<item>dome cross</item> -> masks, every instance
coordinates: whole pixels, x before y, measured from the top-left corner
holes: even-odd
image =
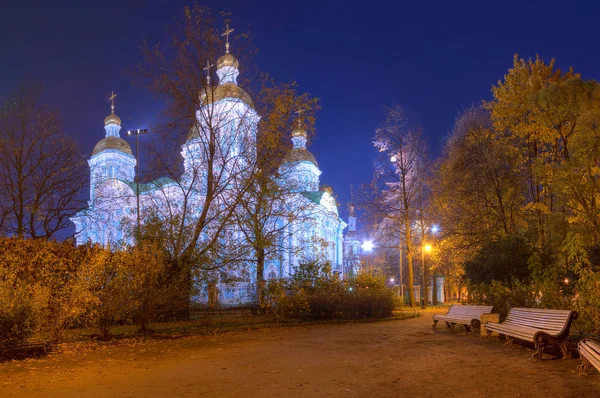
[[[110,95],[109,99],[111,102],[111,113],[115,114],[114,113],[114,99],[116,98],[116,94],[111,89],[111,97]]]
[[[226,36],[226,54],[228,54],[230,45],[229,42],[229,34],[233,32],[234,30],[229,28],[228,24],[227,23],[226,28],[225,32],[220,36]]]
[[[303,109],[300,109],[294,112],[295,113],[299,116],[297,118],[298,124],[298,128],[302,128],[302,122],[301,118],[302,114],[304,111]]]
[[[210,63],[207,59],[206,67],[202,69],[204,70],[202,71],[206,71],[207,75],[207,86],[210,86],[211,77],[210,74],[210,68],[215,65]]]

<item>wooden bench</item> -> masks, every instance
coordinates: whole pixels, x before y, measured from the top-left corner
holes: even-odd
[[[578,371],[583,372],[587,372],[590,364],[593,365],[600,373],[600,343],[596,341],[588,339],[583,339],[578,344],[578,349],[582,362],[577,368]]]
[[[536,351],[533,355],[533,358],[542,359],[543,352],[544,348],[550,345],[558,345],[563,353],[563,359],[568,358],[569,354],[567,344],[571,322],[578,317],[578,313],[570,310],[536,309],[532,308],[511,308],[504,323],[485,323],[484,327],[488,336],[493,331],[505,336],[506,340],[505,345],[511,346],[514,339],[531,342],[535,345]]]
[[[480,324],[480,316],[483,314],[490,313],[494,306],[470,305],[452,305],[449,309],[447,315],[434,315],[432,328],[436,329],[437,323],[440,321],[446,322],[447,328],[453,328],[457,324],[463,324],[468,333],[473,328],[477,328]]]

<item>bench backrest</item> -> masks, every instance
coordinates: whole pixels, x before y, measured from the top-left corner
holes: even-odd
[[[567,327],[570,325],[571,319],[577,319],[577,312],[569,310],[539,309],[529,308],[511,308],[504,323],[517,326],[523,326],[543,330],[550,334],[559,334]]]
[[[447,316],[465,317],[469,317],[479,319],[481,314],[490,313],[492,312],[493,306],[473,305],[452,305],[449,310]]]

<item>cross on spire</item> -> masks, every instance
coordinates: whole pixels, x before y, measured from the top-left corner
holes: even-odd
[[[354,199],[353,188],[353,184],[351,184],[350,187],[350,195],[351,193],[350,199],[350,203],[348,204],[349,210],[349,216],[351,217],[355,217]],[[351,229],[354,228],[355,230],[355,224],[353,228],[351,225]]]
[[[210,63],[207,59],[206,67],[202,69],[207,72],[207,86],[210,86],[210,82],[211,78],[210,73],[210,68],[215,65]]]
[[[302,127],[302,123],[301,116],[304,111],[305,110],[300,109],[294,112],[298,115],[297,122],[298,120],[298,128],[300,128]]]
[[[111,97],[110,95],[109,99],[111,102],[111,113],[115,114],[114,113],[114,99],[116,98],[116,94],[111,89]]]
[[[233,32],[234,30],[229,28],[228,24],[227,23],[226,28],[225,32],[220,36],[226,36],[226,46],[225,44],[226,49],[226,53],[229,53],[229,46],[230,48],[229,39],[229,34]]]

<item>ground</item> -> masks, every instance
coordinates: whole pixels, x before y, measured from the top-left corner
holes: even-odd
[[[379,322],[271,328],[211,336],[196,336],[173,340],[104,345],[95,349],[67,351],[45,358],[0,364],[0,397],[203,397],[327,396],[338,397],[432,397],[442,395],[453,397],[600,397],[600,375],[594,371],[587,375],[576,373],[579,359],[535,361],[531,359],[532,348],[505,348],[498,338],[485,339],[451,331],[442,326],[435,332],[431,327],[431,313],[425,313],[420,318]]]

